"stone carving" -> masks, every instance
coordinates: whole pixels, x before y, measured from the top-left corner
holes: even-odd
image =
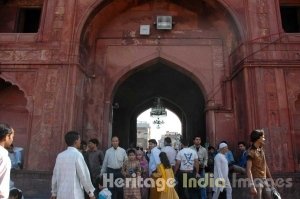
[[[48,75],[46,85],[46,92],[55,92],[56,88],[58,72],[57,70],[52,70],[48,72]]]
[[[270,29],[268,21],[268,5],[267,0],[257,0],[257,4],[256,2],[257,8],[257,24],[259,29],[260,35],[261,37],[265,37],[265,36],[269,35],[270,31],[269,29]],[[265,39],[267,39],[266,37]]]
[[[41,51],[37,51],[35,50],[33,51],[15,51],[15,59],[13,60],[18,61],[29,61],[36,60],[36,59],[41,57]]]
[[[5,61],[12,61],[14,59],[14,55],[13,51],[0,51],[0,59],[2,62]]]
[[[264,77],[266,96],[266,101],[269,121],[269,125],[272,126],[280,126],[279,115],[279,108],[277,92],[276,83],[276,79],[274,70],[270,69],[266,69],[265,71],[264,69]]]
[[[15,61],[19,62],[24,61],[47,61],[51,59],[51,54],[52,54],[50,50],[13,50],[9,51],[0,51],[0,60],[3,61]]]
[[[55,9],[54,14],[53,28],[52,35],[53,39],[57,41],[61,40],[63,25],[64,20],[65,8],[64,1],[60,0],[59,0]]]
[[[224,67],[223,52],[222,46],[213,46],[212,48],[213,64],[214,68],[217,69],[222,69]]]
[[[289,102],[293,104],[298,98],[298,96],[300,93],[300,84],[299,86],[298,81],[300,76],[300,72],[296,70],[290,70],[286,72],[287,88],[287,93]]]

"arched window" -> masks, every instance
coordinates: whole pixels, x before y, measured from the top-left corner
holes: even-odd
[[[15,85],[0,78],[0,121],[8,124],[13,127],[15,131],[15,135],[13,143],[15,147],[20,147],[24,149],[22,154],[26,159],[26,153],[28,146],[29,137],[28,130],[28,123],[29,113],[27,109],[26,110],[27,100],[23,92]]]

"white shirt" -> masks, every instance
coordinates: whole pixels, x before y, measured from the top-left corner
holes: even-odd
[[[108,167],[114,169],[118,169],[122,168],[124,161],[127,160],[127,156],[126,152],[123,148],[119,147],[118,147],[115,149],[112,147],[106,150],[105,155],[101,171],[101,175],[105,173]]]
[[[85,190],[91,196],[95,189],[91,183],[90,174],[88,168],[84,160],[83,156],[76,148],[72,147],[68,147],[65,151],[62,152],[57,156],[52,178],[52,196],[57,196],[57,199],[64,199],[68,198],[77,199],[84,199],[84,192],[82,188],[83,186]]]
[[[153,171],[155,171],[157,167],[157,165],[161,163],[159,156],[159,155],[161,151],[156,147],[154,147],[151,151],[149,159],[149,175],[151,175]]]
[[[176,157],[176,160],[180,160],[181,161],[180,170],[188,171],[192,171],[194,168],[194,164],[195,160],[198,160],[198,156],[194,149],[188,148],[183,148],[183,149],[179,151]]]
[[[177,153],[175,149],[173,147],[169,146],[166,146],[162,148],[161,151],[161,152],[165,152],[166,153],[171,165],[171,166],[175,166],[176,155]]]
[[[8,151],[2,146],[0,146],[0,199],[6,199],[9,197],[10,183],[10,175],[11,165],[11,161],[8,155]]]
[[[228,174],[229,172],[228,162],[224,154],[220,153],[219,153],[215,156],[214,161],[214,179],[222,179],[226,182],[229,182]],[[220,187],[221,192],[222,191],[224,187]]]

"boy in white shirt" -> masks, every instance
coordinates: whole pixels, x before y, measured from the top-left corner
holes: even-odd
[[[177,174],[178,180],[178,190],[179,198],[186,199],[197,199],[199,194],[199,188],[198,186],[194,187],[190,187],[189,182],[186,188],[184,185],[185,184],[184,179],[186,179],[187,183],[191,179],[194,178],[198,178],[200,177],[199,172],[199,165],[198,156],[195,150],[188,148],[188,141],[186,140],[181,140],[182,149],[179,151],[176,157],[175,173]]]

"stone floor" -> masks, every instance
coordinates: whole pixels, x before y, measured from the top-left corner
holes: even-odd
[[[15,186],[23,191],[24,197],[26,199],[49,199],[51,194],[51,179],[52,173],[50,172],[31,171],[21,170],[12,171],[11,177],[15,184]],[[300,192],[300,173],[292,173],[294,174],[276,175],[272,177],[285,179],[289,178],[293,178],[293,186],[290,188],[280,188],[279,191],[284,199],[288,199],[299,198]],[[249,199],[249,190],[245,188],[233,188],[233,199]],[[232,182],[233,187],[235,182]]]

